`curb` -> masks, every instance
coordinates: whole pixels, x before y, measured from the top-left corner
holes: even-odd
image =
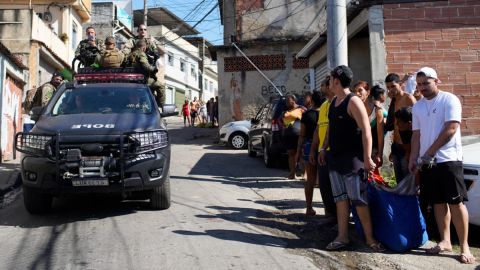
[[[12,202],[13,202],[16,197],[20,192],[22,184],[21,174],[19,169],[15,169],[10,175],[5,186],[0,186],[0,209],[5,207]]]

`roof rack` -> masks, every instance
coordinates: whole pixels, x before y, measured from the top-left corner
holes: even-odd
[[[146,79],[144,75],[136,69],[131,67],[125,68],[117,68],[99,69],[87,67],[89,68],[80,68],[74,78],[78,83],[117,83],[121,82],[132,83],[138,83],[142,84],[146,83]]]

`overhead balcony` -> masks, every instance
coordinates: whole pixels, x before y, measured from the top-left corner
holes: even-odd
[[[59,58],[65,63],[70,63],[73,59],[74,54],[73,50],[58,37],[38,16],[32,14],[32,39],[43,43],[51,52]]]

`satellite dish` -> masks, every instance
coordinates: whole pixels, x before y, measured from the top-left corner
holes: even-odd
[[[43,13],[43,20],[48,23],[52,22],[52,14],[49,12],[47,11]]]

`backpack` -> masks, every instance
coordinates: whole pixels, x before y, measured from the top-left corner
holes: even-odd
[[[42,90],[43,84],[42,86],[28,90],[27,93],[25,100],[23,103],[24,112],[28,114],[30,110],[34,107],[39,106],[41,106],[42,100],[42,93],[41,88]]]
[[[123,55],[120,51],[116,50],[105,50],[105,51],[101,53],[100,62],[100,66],[104,68],[120,67],[123,61]]]

